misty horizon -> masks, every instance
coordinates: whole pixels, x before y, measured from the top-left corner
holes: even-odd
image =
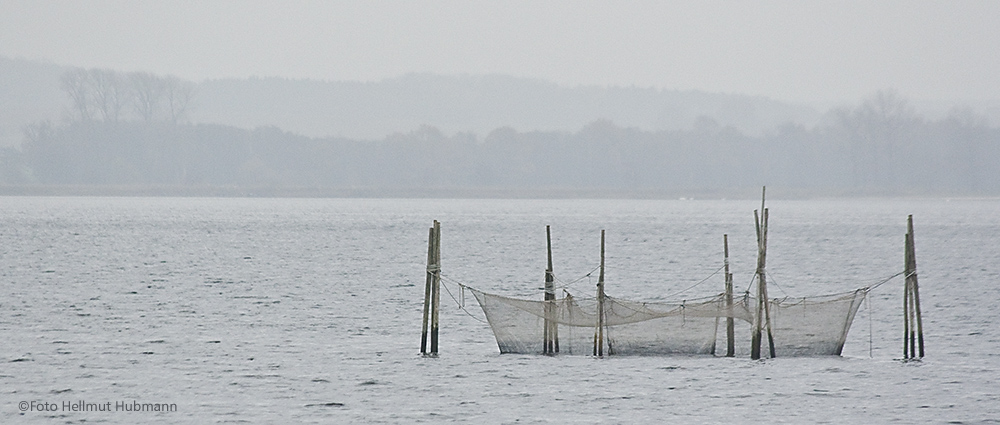
[[[687,195],[734,197],[766,184],[796,196],[988,196],[1000,193],[1000,129],[990,126],[987,118],[968,109],[954,110],[942,119],[920,116],[905,97],[894,91],[879,91],[853,107],[831,110],[824,115],[760,98],[731,95],[633,90],[563,89],[554,84],[506,77],[454,78],[415,75],[386,83],[324,83],[281,79],[227,80],[197,84],[172,77],[140,72],[122,73],[113,70],[51,67],[38,85],[5,83],[7,92],[18,86],[24,99],[43,100],[32,93],[60,93],[48,100],[63,111],[61,120],[41,119],[25,124],[19,147],[0,150],[0,187],[7,193],[214,194],[272,196],[647,197]],[[321,136],[355,123],[381,129],[382,137],[363,138]],[[29,62],[0,60],[0,73],[38,76],[46,73]],[[448,125],[464,126],[477,124],[482,132],[448,132]],[[321,137],[306,135],[311,127]]]
[[[656,193],[695,190],[711,193],[773,183],[804,193],[979,196],[1000,194],[1000,134],[999,33],[1000,2],[913,2],[801,3],[792,1],[664,3],[401,2],[359,4],[251,1],[124,3],[98,0],[84,3],[7,2],[0,5],[0,186],[23,187],[88,185],[131,187],[250,187],[294,191],[393,193],[410,190],[619,192]],[[585,168],[603,165],[607,180],[595,180]],[[422,169],[428,162],[440,167],[440,175]],[[426,158],[422,148],[440,153]]]
[[[782,102],[766,96],[735,93],[714,93],[696,89],[680,90],[632,86],[565,85],[543,79],[516,77],[497,73],[478,75],[446,75],[423,72],[411,72],[400,76],[374,81],[340,81],[277,77],[218,78],[191,82],[197,89],[189,117],[190,122],[233,125],[245,129],[272,126],[310,137],[342,137],[373,140],[430,126],[450,134],[471,133],[484,137],[493,130],[509,127],[519,131],[551,131],[574,132],[596,120],[609,120],[620,126],[650,131],[692,129],[700,119],[710,118],[723,126],[733,126],[745,133],[758,134],[790,123],[810,128],[829,121],[831,115],[858,105],[864,98],[825,104],[818,102],[806,103]],[[0,146],[17,146],[24,126],[39,121],[66,122],[69,100],[56,86],[59,74],[85,68],[56,64],[50,61],[7,58],[0,55],[1,72],[0,90],[7,91],[8,101],[25,100],[39,104],[22,111],[12,104],[7,113],[24,116],[0,118]],[[299,105],[289,96],[297,94],[327,105],[333,100],[320,97],[342,97],[344,90],[355,97],[342,99],[342,103],[370,103],[371,96],[398,96],[440,88],[430,96],[443,94],[442,99],[423,100],[403,99],[403,103],[422,103],[426,113],[409,111],[395,116],[386,116],[378,128],[352,129],[346,127],[359,124],[357,118],[345,119],[337,129],[330,126],[337,122],[309,116],[311,105]],[[986,119],[988,125],[1000,124],[1000,101],[974,100],[955,102],[918,100],[890,88],[867,94],[865,98],[887,91],[899,94],[919,116],[929,119],[942,119],[957,112],[970,112]],[[493,116],[470,120],[442,119],[435,110],[470,106],[456,103],[454,98],[469,94],[460,92],[475,91],[483,102],[501,103],[485,109],[508,108],[503,113],[481,110],[480,115],[493,112]],[[602,107],[580,112],[573,118],[553,118],[549,112],[534,115],[528,120],[504,120],[503,115],[514,109],[538,109],[542,103],[577,110],[581,103],[606,103]],[[762,106],[771,110],[737,119],[730,116],[739,103],[758,109]],[[664,101],[671,104],[673,116],[650,117],[650,108]],[[260,112],[241,117],[228,110],[244,108],[252,102]],[[559,105],[552,97],[575,97],[574,103]],[[177,78],[172,75],[160,75],[147,71],[129,72],[165,78]],[[93,68],[88,71],[104,71],[125,75],[121,70]],[[16,80],[26,75],[37,81],[25,83]],[[273,95],[279,91],[287,92],[278,103]],[[531,93],[532,99],[517,98],[517,94]],[[296,108],[300,108],[300,116],[290,118]],[[286,120],[276,120],[274,116],[287,116]]]
[[[876,92],[888,90],[898,91],[905,96],[920,110],[928,113],[941,112],[954,107],[966,107],[975,109],[1000,108],[1000,93],[994,94],[983,92],[967,96],[930,96],[910,93],[891,83],[872,87],[869,91],[850,96],[845,95],[808,98],[789,99],[774,93],[732,90],[714,90],[710,88],[670,86],[632,82],[582,82],[574,83],[538,76],[521,75],[496,71],[474,72],[443,72],[427,70],[405,70],[397,73],[369,78],[343,78],[285,75],[279,73],[240,75],[238,73],[194,78],[149,68],[121,68],[102,66],[88,66],[77,63],[59,62],[50,58],[19,55],[5,55],[0,51],[0,58],[62,68],[105,69],[123,73],[142,72],[171,77],[176,77],[198,84],[226,81],[245,81],[276,80],[298,82],[376,84],[402,80],[413,77],[425,76],[458,79],[479,78],[503,78],[556,86],[563,89],[632,89],[665,92],[687,93],[691,92],[741,96],[766,99],[786,104],[813,108],[821,112],[834,108],[848,106]]]

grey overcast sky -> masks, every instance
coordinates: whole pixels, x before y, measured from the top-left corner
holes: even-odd
[[[503,74],[548,80],[564,85],[615,85],[762,95],[781,100],[806,102],[855,101],[880,89],[892,88],[913,99],[946,101],[1000,99],[1000,1],[704,1],[299,1],[223,0],[201,1],[163,0],[90,1],[0,0],[0,55],[43,60],[65,65],[148,71],[196,80],[230,77],[269,76],[331,80],[375,81],[412,72],[447,74]]]

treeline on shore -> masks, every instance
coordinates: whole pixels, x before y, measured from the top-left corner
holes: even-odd
[[[834,122],[812,128],[795,125],[782,126],[760,136],[749,136],[706,118],[690,130],[652,132],[620,127],[600,119],[575,132],[519,132],[510,128],[499,128],[482,137],[467,133],[447,134],[428,126],[375,141],[305,137],[270,127],[247,130],[227,126],[147,120],[77,120],[58,125],[39,123],[28,127],[21,149],[6,149],[0,153],[0,183],[8,188],[63,186],[201,188],[250,188],[268,193],[346,193],[401,196],[426,193],[490,194],[547,193],[607,194],[622,193],[723,193],[766,185],[804,193],[847,195],[1000,195],[1000,131],[970,112],[957,111],[940,120],[927,120],[913,113],[904,99],[892,92],[879,92],[853,109],[838,111]]]

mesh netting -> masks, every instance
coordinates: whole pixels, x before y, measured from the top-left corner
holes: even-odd
[[[725,318],[731,317],[747,324],[754,322],[750,306],[755,305],[754,297],[736,297],[731,308],[727,306],[722,294],[713,297],[679,302],[637,302],[608,297],[604,299],[604,332],[609,355],[714,354],[718,339],[725,346]],[[501,353],[545,354],[545,327],[547,319],[552,326],[559,354],[590,354],[594,352],[599,310],[597,299],[568,296],[551,301],[539,301],[509,298],[470,288],[481,306],[494,333]],[[856,312],[867,291],[859,290],[853,293],[804,298],[788,298],[771,300],[771,322],[777,356],[839,355]],[[748,347],[749,333],[737,330],[737,346]]]
[[[772,299],[770,312],[776,357],[816,355],[840,355],[846,341],[847,335],[855,316],[867,293],[864,288],[849,293],[801,298],[792,298]]]

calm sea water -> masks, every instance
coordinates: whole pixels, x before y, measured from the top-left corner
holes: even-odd
[[[535,423],[992,423],[1000,422],[1000,264],[1000,200],[823,200],[770,202],[769,268],[772,296],[802,296],[846,291],[870,285],[902,270],[906,215],[914,214],[927,354],[922,362],[900,362],[902,282],[898,277],[874,291],[854,322],[843,357],[781,358],[761,361],[706,357],[550,357],[501,355],[473,297],[458,290],[455,280],[493,293],[540,298],[545,265],[545,225],[552,225],[556,275],[576,294],[591,295],[597,279],[585,276],[598,265],[600,229],[607,229],[607,293],[635,299],[675,299],[713,294],[721,290],[722,234],[728,234],[738,291],[750,282],[756,253],[752,201],[236,199],[2,197],[0,211],[0,423],[401,423],[424,422]],[[434,219],[442,221],[442,256],[449,292],[443,295],[441,356],[427,359],[418,355],[427,231]],[[168,412],[115,411],[135,403],[177,408]],[[109,406],[112,411],[73,411],[73,406]]]

